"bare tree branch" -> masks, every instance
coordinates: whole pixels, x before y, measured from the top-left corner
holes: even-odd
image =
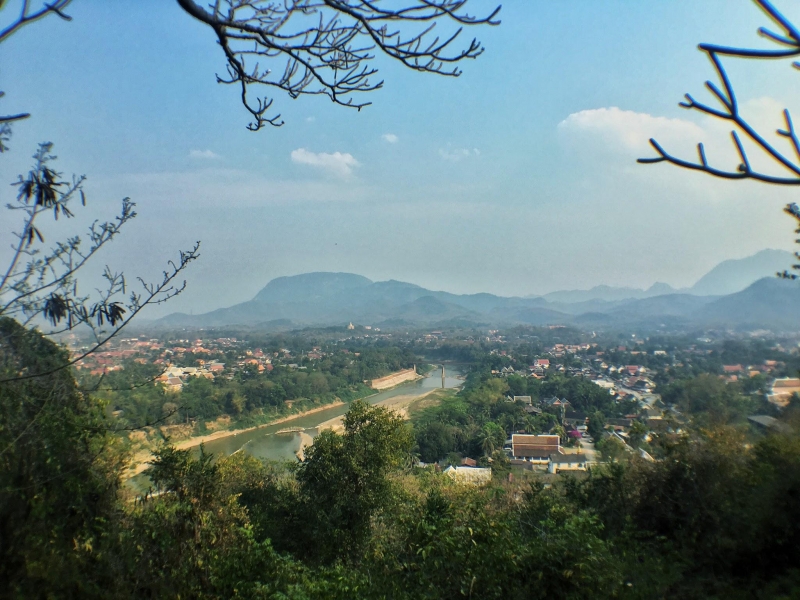
[[[499,6],[486,17],[473,17],[465,11],[468,0],[410,0],[404,7],[388,9],[384,0],[286,0],[282,2],[267,0],[218,0],[205,9],[193,0],[177,0],[178,4],[191,16],[212,28],[227,60],[227,76],[217,75],[217,82],[239,86],[242,103],[254,119],[247,128],[255,132],[266,125],[279,126],[283,124],[280,114],[267,116],[274,100],[267,98],[252,98],[247,94],[251,83],[275,87],[288,93],[291,98],[307,95],[325,95],[338,104],[359,110],[371,103],[355,101],[353,94],[378,90],[384,83],[370,79],[379,72],[370,65],[376,49],[414,70],[458,77],[461,72],[454,63],[479,56],[484,49],[475,38],[463,48],[450,52],[465,25],[498,25]],[[457,27],[442,37],[435,35],[436,26],[448,21]],[[285,67],[276,71],[262,65],[276,59],[285,59]],[[412,27],[407,33],[401,27]]]
[[[699,44],[698,48],[707,55],[717,74],[721,87],[710,81],[706,81],[706,86],[721,107],[712,106],[698,101],[689,94],[685,94],[685,101],[678,103],[681,107],[699,112],[732,124],[731,138],[740,159],[739,165],[734,169],[718,168],[709,163],[702,143],[698,144],[698,161],[680,158],[668,152],[652,137],[650,143],[658,156],[638,159],[639,163],[649,164],[665,162],[687,169],[703,172],[716,177],[735,180],[748,179],[776,185],[800,185],[800,141],[789,110],[783,109],[784,128],[775,132],[777,136],[788,143],[788,151],[784,151],[768,140],[741,114],[734,88],[723,63],[723,58],[728,57],[757,60],[785,59],[800,56],[800,30],[768,0],[752,0],[782,33],[760,27],[758,34],[780,47],[771,49],[755,49],[707,44]],[[763,155],[778,165],[785,174],[777,175],[754,169],[739,134],[744,135]],[[797,221],[798,227],[794,232],[800,234],[800,209],[794,202],[785,207],[784,211]],[[778,276],[788,279],[798,279],[797,274],[784,271]],[[795,252],[798,263],[791,267],[800,271],[800,253]],[[792,67],[800,69],[800,62],[794,60]]]
[[[70,4],[72,0],[54,0],[50,3],[45,2],[40,8],[32,11],[29,0],[23,0],[18,16],[10,23],[0,30],[0,43],[6,41],[11,35],[25,26],[50,15],[54,14],[67,21],[73,20],[70,16],[64,13],[64,9]],[[0,154],[7,149],[4,142],[8,141],[10,134],[9,124],[15,122],[29,118],[31,113],[24,112],[7,115],[0,115]],[[0,99],[5,93],[0,91]],[[0,9],[4,3],[0,1]]]
[[[16,201],[7,205],[7,209],[21,215],[22,221],[8,266],[0,281],[0,317],[16,318],[24,327],[34,326],[37,319],[45,318],[54,327],[44,335],[55,335],[81,327],[89,327],[96,341],[87,351],[47,373],[31,373],[23,372],[0,383],[48,375],[75,364],[96,351],[114,337],[146,306],[165,302],[183,291],[186,282],[177,283],[177,276],[198,256],[199,242],[191,249],[180,253],[178,261],[170,261],[160,282],[150,282],[137,278],[141,291],[129,291],[125,276],[106,267],[103,276],[106,285],[92,294],[79,294],[77,275],[96,254],[117,236],[128,221],[136,217],[133,201],[123,199],[121,213],[111,222],[93,222],[85,236],[77,236],[58,242],[48,251],[43,251],[44,237],[39,228],[39,221],[44,213],[52,211],[54,219],[73,217],[71,204],[78,199],[85,206],[86,200],[83,190],[84,177],[73,177],[71,181],[66,181],[48,165],[56,158],[51,154],[52,143],[41,144],[34,157],[36,163],[26,177],[20,176],[15,184],[18,189]]]
[[[71,21],[72,17],[64,13],[64,10],[73,0],[54,0],[49,3],[45,2],[41,7],[36,10],[31,10],[30,4],[30,0],[23,0],[19,16],[13,21],[0,31],[0,44],[14,33],[25,26],[41,19],[51,14],[54,14],[67,21]]]
[[[753,0],[782,31],[782,35],[761,27],[758,32],[765,38],[783,47],[779,49],[749,49],[701,43],[698,48],[707,55],[715,70],[722,88],[710,81],[706,81],[706,86],[719,104],[719,108],[698,101],[688,93],[679,105],[690,110],[695,110],[721,120],[730,121],[737,129],[732,130],[732,139],[741,160],[740,164],[734,169],[725,169],[711,166],[705,158],[702,145],[697,145],[700,158],[697,162],[679,158],[669,153],[654,139],[649,140],[658,155],[652,158],[640,158],[638,162],[647,164],[667,162],[680,167],[704,172],[717,177],[731,179],[750,179],[767,183],[783,185],[800,185],[800,145],[788,110],[784,110],[785,129],[776,130],[777,135],[788,140],[791,147],[792,155],[783,152],[756,130],[741,113],[735,91],[722,61],[723,57],[765,60],[778,59],[800,56],[800,31],[767,0]],[[789,173],[782,176],[754,170],[739,136],[740,131],[764,154]]]
[[[103,336],[88,350],[71,359],[55,369],[40,373],[21,373],[14,377],[0,380],[0,384],[12,381],[16,381],[49,375],[74,365],[96,351],[117,335],[142,309],[149,305],[161,304],[182,293],[186,285],[185,281],[176,285],[175,280],[193,260],[199,258],[199,242],[197,242],[192,249],[180,252],[180,257],[177,262],[169,261],[170,269],[163,272],[163,279],[156,283],[149,283],[140,278],[138,278],[145,291],[141,294],[131,293],[128,305],[129,313],[127,317],[122,320],[109,332],[102,332]]]

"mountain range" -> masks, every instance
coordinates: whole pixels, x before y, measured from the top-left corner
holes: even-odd
[[[591,289],[556,292],[537,297],[504,297],[486,293],[461,295],[429,290],[414,284],[397,281],[374,282],[363,276],[347,273],[310,273],[273,279],[250,301],[199,315],[175,313],[160,319],[155,325],[174,327],[244,326],[271,329],[317,325],[338,325],[350,322],[381,327],[420,325],[505,325],[520,324],[543,325],[558,324],[597,328],[638,327],[668,328],[707,327],[735,327],[800,330],[800,284],[776,278],[773,274],[793,264],[793,254],[784,251],[766,250],[747,258],[722,262],[690,288],[676,290],[666,284],[657,283],[646,290],[600,286]]]
[[[587,290],[572,290],[552,292],[541,296],[550,301],[572,303],[595,299],[610,301],[630,299],[634,298],[638,299],[677,293],[697,295],[729,295],[742,290],[759,279],[785,270],[795,261],[793,254],[784,250],[765,249],[749,257],[724,261],[713,268],[689,288],[676,289],[668,284],[659,282],[644,290],[639,289],[601,285]]]

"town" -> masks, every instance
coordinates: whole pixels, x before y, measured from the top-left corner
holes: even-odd
[[[150,446],[167,437],[180,439],[283,419],[344,400],[351,401],[411,381],[443,363],[456,365],[469,383],[455,397],[469,395],[478,381],[498,380],[493,392],[499,412],[481,426],[495,425],[502,433],[485,448],[476,441],[483,433],[471,431],[472,440],[442,444],[432,452],[424,411],[414,417],[421,467],[430,464],[464,480],[485,482],[494,474],[584,472],[594,465],[632,455],[651,462],[663,456],[662,445],[709,417],[683,402],[681,385],[700,380],[715,393],[733,393],[742,400],[738,411],[726,410],[725,421],[749,426],[753,433],[791,427],[783,422],[800,390],[800,379],[792,377],[800,368],[797,338],[726,334],[665,337],[607,335],[559,327],[498,329],[386,330],[349,323],[346,327],[297,330],[274,336],[247,334],[215,336],[199,330],[182,338],[141,336],[116,339],[78,364],[78,375],[97,388],[132,386],[135,391],[106,391],[110,413],[123,424],[146,430]],[[73,355],[83,352],[79,338],[70,339]]]

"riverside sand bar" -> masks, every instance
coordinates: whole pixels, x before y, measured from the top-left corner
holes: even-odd
[[[205,443],[206,451],[221,455],[228,455],[240,450],[257,457],[277,460],[294,459],[301,446],[301,442],[304,438],[299,433],[274,435],[280,430],[289,427],[302,427],[307,435],[313,438],[318,433],[317,428],[324,423],[342,416],[347,412],[348,404],[343,404],[336,406],[326,406],[314,413],[286,419],[280,424],[275,423],[247,432],[240,433],[236,436],[219,438]],[[426,377],[404,383],[392,389],[380,392],[365,399],[369,404],[380,404],[395,398],[404,397],[407,404],[434,389],[442,388],[441,370],[435,369]],[[451,388],[460,386],[463,382],[459,371],[446,367],[445,387]]]
[[[321,427],[338,419],[346,413],[348,405],[341,401],[310,410],[300,414],[285,417],[264,425],[241,430],[225,430],[183,440],[174,445],[179,449],[198,448],[201,443],[207,452],[217,455],[226,456],[238,451],[242,451],[257,457],[278,460],[294,459],[302,449],[311,443]],[[401,410],[415,400],[435,389],[442,388],[441,370],[437,368],[431,371],[428,376],[404,383],[392,389],[379,392],[364,399],[371,404],[383,404],[395,410]],[[458,370],[446,366],[444,386],[448,388],[458,387],[464,382]],[[142,452],[134,458],[135,469],[128,472],[138,478],[140,473],[148,467],[149,452]],[[277,434],[282,430],[290,428],[303,428],[303,431]]]

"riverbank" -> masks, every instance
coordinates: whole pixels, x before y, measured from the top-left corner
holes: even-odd
[[[221,430],[205,435],[192,437],[172,444],[176,449],[181,450],[189,449],[211,441],[234,436],[266,427],[277,425],[333,408],[344,405],[344,401],[337,401],[332,403],[290,415],[259,425],[247,428],[231,430]],[[125,477],[132,477],[139,474],[148,468],[148,464],[153,455],[150,449],[137,452],[133,455],[130,466],[126,472]]]
[[[313,444],[313,438],[307,433],[303,432],[299,432],[299,436],[301,440],[300,447],[296,453],[297,458],[302,462],[305,458],[305,454],[304,452],[305,448]]]
[[[404,420],[409,420],[409,406],[420,401],[434,393],[439,391],[439,388],[434,388],[422,394],[408,394],[400,395],[375,403],[374,406],[380,406],[388,409]],[[321,432],[329,429],[335,432],[340,433],[344,428],[343,423],[344,415],[323,422],[316,426],[317,431]],[[313,439],[310,435],[303,433],[301,437],[300,449],[296,453],[299,459],[303,460],[305,447],[313,443]]]

